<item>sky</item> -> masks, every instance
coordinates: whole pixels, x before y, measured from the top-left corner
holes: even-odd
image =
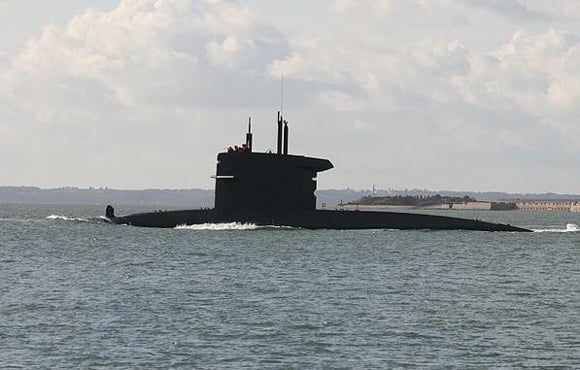
[[[322,0],[314,1],[205,0],[0,0],[0,186],[147,188],[213,188],[217,152],[244,141],[248,117],[252,117],[255,151],[275,150],[276,112],[282,108],[290,127],[290,153],[329,158],[336,168],[318,175],[318,188],[391,189],[415,188],[436,190],[579,193],[580,185],[580,63],[580,0]]]

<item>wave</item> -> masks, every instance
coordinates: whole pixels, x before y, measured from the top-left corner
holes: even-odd
[[[259,228],[256,224],[248,223],[230,222],[232,223],[208,223],[189,225],[179,225],[174,228],[180,230],[210,230],[214,231],[235,230],[255,230]]]
[[[269,229],[284,229],[282,230],[294,229],[293,227],[287,226],[275,226],[271,225],[265,226],[259,226],[252,223],[248,223],[233,222],[229,223],[208,223],[189,225],[179,225],[173,229],[180,230],[206,230],[217,231],[240,230],[246,230]]]
[[[80,222],[88,222],[88,219],[82,218],[78,218],[61,215],[54,215],[54,214],[46,217],[46,219],[51,220],[67,221]]]
[[[103,216],[96,217],[84,218],[73,217],[61,215],[54,215],[54,214],[46,217],[46,219],[51,220],[63,221],[74,222],[82,222],[86,223],[88,222],[92,223],[99,222],[111,222],[109,219]]]
[[[570,223],[568,223],[565,229],[531,229],[535,232],[539,232],[558,233],[567,233],[580,232],[580,226],[576,224]]]

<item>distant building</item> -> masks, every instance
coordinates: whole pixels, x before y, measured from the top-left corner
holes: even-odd
[[[476,202],[453,203],[451,209],[454,210],[469,210],[492,211],[504,211],[517,210],[517,205],[513,202],[502,202],[480,201],[474,201]]]
[[[518,210],[525,211],[564,211],[568,212],[573,211],[578,211],[580,208],[580,200],[561,199],[563,200],[554,199],[550,200],[542,199],[517,199],[513,200],[503,200],[513,202],[516,204]]]
[[[491,210],[492,208],[492,202],[478,201],[474,201],[476,202],[454,203],[453,202],[451,209],[454,210],[480,210],[484,211]]]
[[[465,202],[458,202],[448,203],[432,204],[423,206],[411,205],[397,205],[375,204],[340,204],[336,206],[339,209],[346,210],[377,211],[400,210],[414,210],[418,209],[427,210],[444,210],[467,211],[502,211],[517,210],[516,204],[512,202],[501,202],[479,201],[467,201]]]

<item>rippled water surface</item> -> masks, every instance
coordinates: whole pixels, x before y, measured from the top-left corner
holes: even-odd
[[[458,215],[504,222],[545,231],[533,233],[496,233],[453,231],[318,231],[257,227],[250,225],[210,225],[169,230],[110,225],[99,219],[103,207],[0,205],[0,368],[197,368],[201,369],[280,368],[313,369],[389,368],[580,368],[580,231],[580,213],[462,213]]]

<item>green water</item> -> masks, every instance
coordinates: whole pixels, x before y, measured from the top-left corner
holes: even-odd
[[[147,229],[106,224],[98,218],[104,211],[102,206],[0,205],[0,368],[181,368],[212,369],[272,368],[276,369],[435,368],[580,368],[580,232],[575,232],[580,213],[462,212],[453,215],[503,222],[544,231],[535,233],[495,233],[456,231],[323,231],[207,225],[202,229]],[[138,210],[118,208],[120,214]]]

